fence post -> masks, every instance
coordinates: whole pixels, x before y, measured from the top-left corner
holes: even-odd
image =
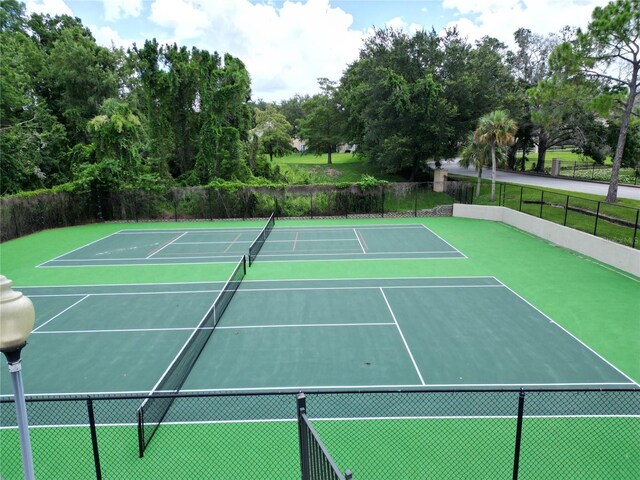
[[[310,477],[308,451],[308,447],[306,431],[302,417],[302,414],[306,413],[306,397],[304,393],[300,393],[296,396],[299,442],[301,469],[301,476],[302,480],[308,480]]]
[[[521,186],[520,193],[519,209],[520,213],[522,211],[523,193],[523,186]]]
[[[417,217],[418,196],[418,191],[417,184],[414,184],[415,195],[414,198],[414,217]]]
[[[577,162],[575,161],[574,160],[573,176],[573,178],[575,178],[576,172],[576,168]]]
[[[382,192],[381,213],[381,217],[384,218],[384,212],[385,194],[385,187],[386,186],[382,185]]]
[[[87,401],[87,406],[90,428],[94,461],[96,474],[96,480],[101,480],[102,479],[98,445],[97,435],[94,414],[92,399],[88,398]]]
[[[565,210],[564,221],[563,226],[566,226],[567,220],[568,208],[570,195],[567,195],[565,206]]]
[[[594,231],[593,235],[596,236],[597,236],[597,227],[598,223],[600,206],[601,202],[599,200],[598,203],[595,221],[594,227]]]
[[[639,208],[636,212],[636,217],[635,222],[634,233],[632,243],[632,248],[635,248],[636,239],[637,237],[637,233],[639,225],[640,210]]]
[[[595,164],[596,166],[595,161],[592,166],[592,179],[591,177],[592,181],[594,179],[595,171]]]
[[[522,432],[523,414],[525,398],[525,393],[523,389],[521,389],[519,395],[518,406],[517,423],[516,428],[515,449],[514,453],[513,476],[513,480],[517,480],[518,477]]]
[[[541,191],[540,209],[539,218],[542,218],[543,213],[544,197],[544,190]]]

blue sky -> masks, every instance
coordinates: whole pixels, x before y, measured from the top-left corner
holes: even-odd
[[[147,39],[155,38],[162,43],[175,43],[223,53],[228,52],[244,61],[252,78],[253,97],[273,101],[289,98],[296,93],[311,94],[317,92],[317,78],[323,77],[338,81],[347,65],[355,60],[363,40],[373,27],[391,26],[411,32],[420,29],[434,29],[438,32],[454,25],[472,42],[488,34],[510,45],[514,31],[523,26],[543,35],[557,32],[566,25],[585,27],[595,6],[607,4],[605,0],[289,0],[26,0],[27,11],[54,14],[68,14],[79,17],[91,30],[100,44],[127,47],[134,43],[141,44]]]

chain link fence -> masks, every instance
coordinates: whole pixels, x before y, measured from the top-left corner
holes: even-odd
[[[393,183],[365,189],[359,186],[309,185],[274,188],[262,187],[240,187],[234,190],[209,187],[176,187],[155,191],[128,190],[116,192],[94,191],[85,193],[61,192],[40,194],[27,197],[13,197],[0,200],[0,241],[5,241],[46,229],[106,221],[122,221],[131,222],[266,218],[274,211],[279,218],[294,217],[314,218],[319,217],[370,217],[451,216],[453,202],[466,203],[471,202],[472,188],[467,182]]]
[[[520,478],[525,479],[640,479],[640,389],[573,390],[440,390],[307,392],[304,412],[315,433],[315,440],[322,444],[341,473],[350,470],[355,479],[469,478],[476,479]],[[139,455],[136,411],[145,396],[29,398],[27,403],[36,477],[44,479],[136,478],[301,479],[300,412],[295,393],[243,394],[176,394],[173,405],[141,459]],[[0,476],[5,480],[22,479],[19,439],[15,424],[15,405],[9,399],[0,400],[0,446],[2,453]]]
[[[496,183],[496,193],[494,202],[490,201],[491,184],[487,183],[482,183],[479,195],[474,194],[472,202],[485,205],[498,205],[507,207],[547,220],[625,245],[635,248],[640,248],[640,209],[617,204],[613,204],[538,188],[512,184]]]

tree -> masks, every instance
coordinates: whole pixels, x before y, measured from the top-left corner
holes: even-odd
[[[305,115],[303,105],[309,99],[309,95],[305,95],[295,94],[292,98],[281,101],[278,107],[279,112],[284,115],[287,121],[291,124],[292,128],[291,135],[294,137],[299,137],[300,133],[300,128],[299,124],[300,120],[304,118]]]
[[[620,118],[620,127],[613,162],[611,178],[606,201],[612,203],[617,201],[618,179],[630,122],[640,91],[640,0],[616,0],[603,7],[596,7],[586,31],[578,30],[574,40],[559,45],[554,52],[552,59],[554,71],[569,78],[587,77],[598,80],[609,90],[610,96],[616,101],[611,105],[616,105],[622,110],[617,112]]]
[[[322,77],[319,81],[322,92],[308,99],[303,106],[306,118],[299,120],[300,136],[307,141],[307,151],[314,153],[328,153],[328,164],[332,164],[332,154],[345,139],[346,114],[338,98],[336,83]]]
[[[490,113],[480,118],[478,123],[478,127],[474,133],[474,142],[486,144],[489,146],[491,154],[492,175],[491,202],[495,201],[495,188],[497,161],[496,160],[496,149],[510,145],[515,141],[515,134],[517,130],[517,124],[511,119],[506,111],[498,110]]]
[[[467,136],[467,142],[461,153],[461,157],[458,164],[466,169],[472,164],[478,173],[476,191],[476,198],[480,195],[482,172],[484,166],[490,164],[491,154],[491,150],[488,144],[476,141],[473,134]]]
[[[81,162],[75,167],[75,180],[85,185],[102,189],[116,189],[139,187],[147,187],[157,182],[157,176],[150,174],[143,161],[141,150],[144,144],[144,134],[140,120],[131,110],[127,104],[116,99],[107,99],[100,108],[100,114],[87,123],[87,130],[91,139],[91,144],[87,147],[82,149]]]
[[[279,113],[274,105],[267,105],[265,110],[255,109],[255,116],[256,126],[254,129],[255,134],[259,137],[259,146],[263,152],[269,155],[269,159],[272,163],[274,156],[281,157],[291,152],[292,148],[290,134],[292,127],[283,114]]]
[[[429,33],[421,31],[412,36],[392,29],[378,30],[366,40],[358,60],[348,67],[342,80],[342,90],[348,112],[351,137],[371,162],[377,163],[389,172],[399,172],[406,167],[410,168],[410,179],[415,179],[417,172],[430,159],[438,160],[445,157],[451,148],[455,134],[452,121],[456,114],[456,108],[445,98],[443,82],[440,76],[443,54],[439,47],[441,40],[434,30]]]

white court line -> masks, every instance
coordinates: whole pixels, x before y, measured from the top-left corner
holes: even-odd
[[[510,420],[517,418],[517,415],[488,415],[482,416],[474,415],[428,416],[396,416],[364,417],[308,417],[315,422],[330,421],[330,422],[343,421],[351,422],[358,421],[419,420],[432,420],[436,421],[447,420]],[[275,418],[273,419],[244,419],[222,420],[206,420],[175,422],[162,422],[163,425],[171,425],[175,426],[188,425],[246,424],[261,423],[290,423],[297,422],[297,418]],[[574,415],[569,414],[547,415],[528,415],[523,416],[528,419],[619,419],[628,418],[633,419],[640,418],[640,415],[625,414],[613,415],[584,415],[580,414]],[[86,428],[90,424],[71,424],[53,425],[29,425],[30,429]],[[139,423],[103,423],[97,422],[96,427],[116,427],[137,426]],[[1,426],[0,430],[16,430],[18,426]]]
[[[117,234],[119,232],[115,232],[113,233],[108,235],[100,238],[98,239],[76,248],[44,262],[36,266],[36,268],[40,267],[45,264],[59,259],[62,257],[72,253],[86,247],[105,239]]]
[[[187,234],[189,232],[185,232],[183,233],[172,240],[170,242],[166,243],[159,248],[155,250],[144,259],[148,259],[155,255]]]
[[[422,225],[422,226],[439,239],[454,250],[461,254],[464,258],[469,258],[448,242],[445,240],[439,235],[425,225]]]
[[[615,366],[577,337],[555,321],[516,292],[505,284],[500,282],[509,291],[539,313],[545,318],[575,340],[581,345],[599,358],[616,371],[636,385],[640,387],[640,384],[627,375]]]
[[[360,238],[356,229],[354,227],[353,231],[357,239],[363,254],[366,254],[366,252],[362,242]]]
[[[85,294],[84,293],[78,294],[39,294],[29,295],[30,298],[53,297],[76,296],[88,295],[93,296],[120,296],[143,295],[153,295],[176,294],[218,293],[220,290],[212,290],[176,291],[141,292],[101,292]]]
[[[382,295],[395,324],[404,344],[407,351],[410,357],[416,371],[420,379],[422,385],[426,385],[425,384],[424,380],[415,360],[406,340],[398,323],[394,313],[392,309],[382,288],[379,288]]]
[[[249,283],[280,282],[301,282],[314,281],[329,282],[338,280],[341,281],[364,280],[400,280],[443,279],[491,279],[498,282],[500,281],[493,276],[448,276],[444,277],[395,277],[391,278],[387,277],[361,277],[347,278],[339,277],[316,279],[312,278],[294,279],[277,279],[271,280],[267,279],[257,280],[243,280],[243,284]],[[36,285],[12,286],[15,288],[32,288],[39,289],[43,288],[47,289],[51,288],[90,287],[104,286],[108,287],[115,286],[159,285],[171,285],[198,284],[207,285],[217,283],[223,283],[224,279],[219,281],[198,281],[176,282],[168,282],[126,283],[116,283],[112,284],[108,283],[85,285],[76,284],[68,285],[54,285],[48,286]]]
[[[296,328],[310,328],[337,327],[382,326],[391,326],[396,325],[393,323],[345,323],[317,324],[263,325],[251,325],[204,327],[199,328],[199,330],[227,330],[250,329]],[[110,333],[149,332],[180,331],[192,331],[194,327],[168,327],[166,328],[140,328],[118,329],[103,329],[81,330],[67,330],[31,332],[41,334],[73,334],[96,333]]]
[[[282,291],[284,292],[293,291],[352,290],[378,290],[379,288],[392,289],[419,289],[452,288],[503,288],[502,285],[410,285],[381,286],[372,286],[340,287],[301,287],[279,288],[264,288],[238,289],[235,293],[270,292]],[[146,295],[183,294],[216,293],[221,290],[207,290],[181,291],[142,292],[133,292],[93,293],[87,294],[83,293],[77,294],[37,294],[29,295],[30,298],[65,297],[76,297],[85,295],[96,296],[123,296]]]
[[[91,295],[85,295],[85,296],[65,309],[54,316],[33,330],[32,333],[36,333],[38,330],[46,325],[50,322],[69,310],[77,305],[81,302],[83,301]]]

